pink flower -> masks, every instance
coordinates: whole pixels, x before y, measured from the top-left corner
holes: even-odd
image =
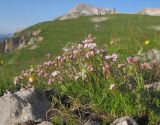
[[[42,69],[43,66],[42,65],[38,65],[38,69]]]
[[[48,85],[51,85],[54,81],[55,80],[49,79],[48,81]]]
[[[157,65],[158,63],[158,61],[156,60],[152,60],[152,65]]]
[[[85,39],[84,43],[92,43],[94,39],[92,36],[92,34],[89,34],[87,38]]]
[[[114,53],[114,54],[107,56],[104,57],[104,59],[109,60],[111,59],[114,63],[117,59],[118,57],[118,55]]]
[[[61,62],[62,62],[66,61],[66,57],[62,57],[60,61]]]
[[[53,72],[52,72],[51,76],[56,77],[59,73],[60,75],[60,71],[55,71]]]
[[[55,60],[60,61],[62,57],[60,56],[59,56],[55,58]]]
[[[45,78],[48,78],[49,76],[48,72],[47,74],[46,72],[44,75]]]
[[[87,66],[87,70],[91,72],[95,71],[94,70],[93,64],[92,66],[91,64]]]
[[[47,61],[49,62],[44,62],[43,64],[44,66],[48,67],[53,65],[52,61]]]
[[[94,49],[95,53],[98,54],[101,52],[97,49]]]
[[[92,43],[93,41],[93,39],[89,38],[85,38],[87,39],[83,42],[88,43]]]
[[[113,55],[112,53],[112,59],[115,63],[116,59],[117,61],[118,55],[114,53]]]
[[[138,58],[137,57],[133,57],[132,59],[132,57],[128,57],[127,60],[128,63],[134,63],[138,62]]]
[[[28,77],[30,75],[28,71],[23,71],[22,74],[24,77]]]
[[[97,47],[96,43],[86,43],[84,46],[84,48],[95,49]]]
[[[106,74],[110,72],[109,70],[110,68],[108,64],[107,63],[103,63],[105,64],[102,64],[102,71]]]
[[[83,45],[82,44],[78,44],[78,49],[82,49],[83,47]]]
[[[94,57],[95,56],[95,52],[94,51],[90,51],[86,54],[86,58]]]
[[[88,34],[88,38],[91,39],[92,39],[93,35],[92,37],[92,34]]]
[[[118,64],[118,68],[122,68],[126,67],[126,64]]]
[[[142,65],[141,63],[141,68],[144,69],[152,69],[149,63],[143,63]]]
[[[51,53],[49,53],[45,56],[48,56],[46,57],[50,59],[51,57]]]
[[[73,51],[73,55],[77,55],[78,52],[75,48]]]
[[[43,75],[43,71],[41,70],[38,72],[38,76],[41,77]]]
[[[66,54],[69,50],[68,48],[63,48],[63,50]]]
[[[107,53],[107,51],[103,49],[101,50],[100,51],[103,56],[105,56]]]

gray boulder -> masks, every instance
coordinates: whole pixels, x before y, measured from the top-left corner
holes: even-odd
[[[154,59],[158,61],[159,63],[160,61],[160,50],[156,49],[152,49],[144,53],[142,47],[138,52],[137,54],[139,58],[143,61],[146,61],[146,59],[153,60]]]
[[[128,116],[124,116],[126,117],[122,117],[115,120],[111,125],[138,125],[135,120]]]
[[[8,94],[1,97],[0,98],[0,125],[11,125],[16,123],[20,123],[28,121],[28,120],[39,121],[45,120],[45,116],[46,112],[49,108],[49,102],[43,91],[38,89],[32,88],[30,88],[30,89],[13,93],[14,94]]]
[[[53,125],[51,122],[47,122],[45,121],[43,122],[37,125]]]

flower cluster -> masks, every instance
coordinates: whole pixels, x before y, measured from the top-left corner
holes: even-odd
[[[64,83],[68,81],[74,81],[83,80],[88,81],[90,77],[95,77],[98,79],[106,79],[110,76],[114,77],[114,79],[124,80],[123,82],[129,81],[133,74],[134,69],[141,70],[145,75],[145,71],[152,70],[155,66],[159,65],[157,61],[155,60],[150,63],[149,62],[145,62],[141,63],[139,59],[136,57],[129,57],[124,61],[120,63],[118,54],[114,53],[112,55],[108,55],[106,51],[107,50],[103,50],[99,49],[94,41],[95,37],[94,39],[90,33],[87,38],[83,41],[80,43],[70,47],[71,48],[63,48],[63,52],[62,56],[58,56],[53,60],[48,61],[36,66],[30,66],[32,67],[28,70],[23,71],[20,76],[16,76],[14,80],[15,85],[19,84],[23,88],[27,88],[33,86],[38,83],[44,84],[48,86],[51,86],[55,84],[60,84]],[[115,83],[111,83],[110,87],[108,89],[112,90],[116,85]],[[48,59],[50,59],[51,55],[51,53],[47,54]],[[158,79],[157,76],[156,79]]]

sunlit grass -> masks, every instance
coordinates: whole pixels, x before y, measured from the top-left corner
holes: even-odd
[[[150,60],[146,62],[142,61],[139,57],[129,57],[134,55],[131,54],[128,58],[124,59],[121,58],[121,54],[111,53],[109,50],[101,49],[93,42],[94,40],[90,34],[84,41],[79,44],[74,44],[70,47],[64,48],[61,56],[58,56],[54,59],[48,58],[48,61],[42,63],[38,65],[32,65],[29,70],[24,70],[21,74],[16,77],[15,76],[14,85],[22,89],[27,89],[31,87],[38,87],[46,89],[51,88],[55,90],[59,93],[59,96],[64,95],[68,97],[70,107],[64,106],[68,104],[64,104],[61,102],[60,98],[53,97],[52,106],[53,106],[50,111],[58,111],[52,117],[54,123],[59,115],[58,121],[65,118],[73,119],[80,124],[82,121],[81,115],[75,116],[73,112],[80,108],[82,111],[88,109],[92,116],[97,115],[105,121],[107,119],[111,121],[116,118],[123,116],[130,116],[136,118],[143,116],[147,116],[149,120],[149,124],[156,124],[160,122],[160,112],[156,112],[160,110],[159,104],[160,100],[158,93],[156,89],[151,91],[145,87],[145,85],[160,81],[160,65],[158,60]],[[80,110],[78,113],[80,114]]]
[[[0,89],[4,88],[9,89],[8,86],[12,85],[14,77],[20,73],[21,71],[30,67],[30,65],[42,63],[47,58],[44,58],[47,53],[53,53],[53,57],[62,53],[61,49],[67,44],[77,43],[82,40],[86,35],[90,33],[94,34],[97,38],[96,40],[98,45],[107,50],[110,54],[114,52],[119,54],[121,59],[126,59],[130,55],[136,55],[138,51],[142,48],[146,51],[152,48],[160,49],[159,38],[160,32],[148,28],[148,26],[159,25],[160,17],[132,15],[107,15],[107,17],[111,17],[110,19],[99,23],[100,28],[97,32],[95,29],[95,23],[89,21],[91,17],[82,17],[79,19],[75,19],[60,21],[59,20],[41,23],[31,27],[22,32],[30,32],[34,30],[38,30],[41,29],[42,31],[40,35],[44,37],[44,40],[40,43],[38,43],[38,48],[31,50],[27,48],[3,55],[2,54],[0,60],[4,61],[0,66]],[[151,42],[146,45],[144,43],[147,39]]]

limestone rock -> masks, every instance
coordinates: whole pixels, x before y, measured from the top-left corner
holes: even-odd
[[[85,16],[98,15],[114,14],[116,13],[116,9],[100,8],[99,8],[89,5],[81,3],[79,4],[72,9],[64,15],[63,16],[58,18],[59,20],[63,20],[77,18],[81,16]]]
[[[25,122],[29,120],[38,121],[45,120],[45,115],[47,111],[49,108],[49,102],[43,91],[38,89],[32,88],[30,88],[30,89],[13,93],[14,94],[8,94],[1,97],[0,98],[0,125],[10,125],[14,123],[21,123]]]
[[[145,8],[145,9],[139,12],[139,14],[145,15],[156,16],[160,16],[160,8]]]
[[[119,118],[114,121],[111,125],[138,125],[135,120],[128,116],[124,116],[124,117]]]
[[[156,49],[152,49],[144,53],[142,49],[140,49],[137,54],[138,56],[141,60],[146,61],[146,59],[153,60],[158,60],[156,61],[160,62],[160,51]]]
[[[4,53],[11,52],[15,50],[19,50],[20,49],[29,47],[33,45],[37,45],[37,43],[43,41],[44,38],[41,36],[40,35],[41,31],[42,33],[41,29],[36,30],[31,32],[27,31],[29,32],[18,32],[14,34],[12,38],[7,39],[2,42],[4,43],[0,43],[0,52]]]
[[[43,122],[37,125],[53,125],[51,122],[47,122],[45,121]]]

